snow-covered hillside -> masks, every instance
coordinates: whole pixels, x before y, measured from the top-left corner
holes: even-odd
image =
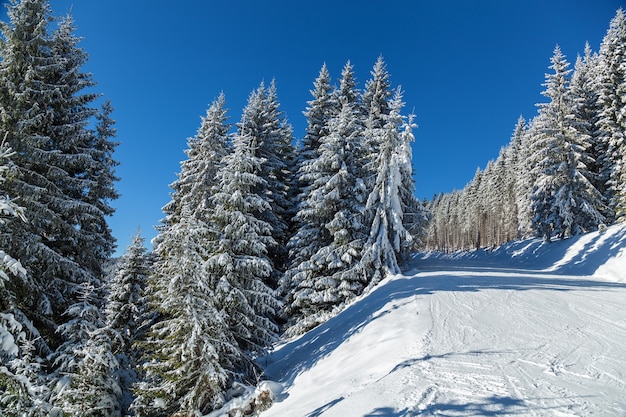
[[[612,227],[602,234],[596,233],[547,244],[534,240],[512,243],[496,250],[447,255],[428,253],[418,254],[404,275],[391,277],[331,320],[297,339],[277,347],[267,356],[267,379],[274,381],[275,403],[261,417],[429,416],[433,415],[460,416],[520,415],[529,416],[626,416],[626,227]]]

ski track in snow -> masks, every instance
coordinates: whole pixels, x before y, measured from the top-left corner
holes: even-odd
[[[560,259],[540,270],[520,270],[516,264],[498,268],[474,259],[470,266],[462,257],[455,261],[415,261],[420,270],[412,275],[393,277],[353,304],[341,314],[303,336],[276,349],[268,358],[267,376],[286,386],[281,400],[261,416],[307,417],[386,416],[626,416],[626,285],[619,275],[612,280],[588,275],[569,275],[552,273],[567,264],[562,259],[584,259],[580,251],[599,250],[601,241],[587,236],[569,245]],[[622,250],[610,253],[614,270],[626,271],[626,254]],[[607,249],[615,250],[615,239],[604,237]],[[623,243],[625,228],[621,228],[618,241]],[[568,264],[568,274],[575,270]]]

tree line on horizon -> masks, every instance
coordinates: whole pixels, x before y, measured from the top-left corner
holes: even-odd
[[[280,108],[275,82],[253,90],[233,131],[223,94],[210,105],[195,136],[188,140],[187,159],[183,162],[151,253],[139,233],[112,271],[108,269],[116,242],[105,219],[113,213],[111,202],[117,197],[114,152],[116,131],[110,103],[91,91],[97,82],[81,69],[88,57],[80,47],[71,15],[54,18],[48,0],[12,0],[7,6],[8,22],[0,22],[0,128],[4,138],[0,151],[0,210],[3,214],[0,241],[0,416],[149,416],[194,415],[214,410],[235,394],[236,383],[254,384],[262,369],[255,359],[283,334],[293,336],[321,324],[357,296],[369,290],[389,274],[396,273],[423,236],[429,215],[415,194],[411,163],[413,118],[403,114],[402,90],[393,88],[382,57],[378,59],[363,90],[358,87],[351,63],[346,64],[335,86],[324,64],[315,83],[306,113],[308,125],[303,141],[295,146],[292,130]]]
[[[424,247],[431,250],[450,251],[497,246],[508,241],[536,237],[549,241],[601,229],[616,222],[624,222],[626,218],[626,82],[626,20],[623,9],[619,9],[612,21],[597,53],[586,43],[583,55],[578,55],[573,70],[557,44],[550,60],[550,72],[546,74],[543,94],[548,102],[538,104],[538,114],[529,121],[520,116],[508,145],[502,148],[497,158],[489,162],[484,169],[477,169],[475,176],[463,189],[437,195],[425,203],[433,215]]]

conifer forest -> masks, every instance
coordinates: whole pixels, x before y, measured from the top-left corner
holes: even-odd
[[[264,368],[256,359],[276,341],[305,333],[324,322],[391,274],[397,274],[415,250],[453,251],[496,246],[514,240],[537,236],[547,241],[601,229],[626,219],[626,14],[618,9],[597,52],[588,44],[572,64],[557,46],[547,64],[542,103],[532,120],[521,118],[513,128],[510,143],[460,190],[419,201],[416,196],[412,159],[414,119],[404,108],[402,89],[392,85],[383,57],[374,60],[370,79],[358,86],[350,61],[334,79],[324,64],[312,84],[310,101],[304,103],[307,131],[296,135],[282,112],[275,81],[261,83],[250,95],[237,121],[231,123],[223,93],[211,103],[187,149],[151,250],[139,231],[121,258],[113,259],[116,243],[106,219],[114,213],[111,203],[117,198],[115,104],[93,90],[98,82],[82,68],[90,57],[80,47],[74,19],[54,15],[47,0],[12,0],[7,7],[9,20],[0,23],[0,213],[0,416],[195,416],[212,412],[237,395],[237,386],[255,385]]]

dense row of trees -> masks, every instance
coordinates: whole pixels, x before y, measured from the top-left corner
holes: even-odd
[[[345,65],[338,87],[333,87],[326,66],[322,67],[306,113],[309,124],[302,145],[294,147],[292,131],[278,103],[275,83],[260,85],[251,95],[233,134],[229,124],[223,94],[211,104],[195,137],[188,140],[187,159],[182,163],[179,177],[171,186],[174,191],[155,241],[153,270],[145,284],[148,309],[136,308],[152,320],[145,334],[134,342],[142,351],[131,411],[141,416],[170,415],[175,412],[210,411],[224,403],[226,390],[235,381],[254,382],[262,371],[254,358],[277,339],[283,328],[290,335],[299,334],[325,321],[332,313],[390,273],[398,272],[403,259],[418,242],[427,220],[426,211],[414,195],[411,165],[412,120],[400,114],[403,106],[400,90],[392,90],[383,60],[379,58],[363,91],[357,88],[351,64]]]
[[[612,20],[597,54],[586,44],[583,56],[578,56],[573,71],[558,45],[551,59],[550,73],[546,74],[544,96],[549,100],[538,105],[538,114],[528,122],[520,117],[508,146],[502,149],[497,159],[489,162],[484,170],[479,170],[463,190],[437,196],[428,204],[433,216],[426,244],[430,249],[453,250],[499,245],[509,240],[537,236],[549,241],[553,238],[580,234],[626,219],[626,117],[626,16],[621,8]]]
[[[428,216],[422,204],[415,199],[411,164],[412,118],[403,115],[402,91],[392,88],[382,57],[377,61],[363,90],[358,89],[352,66],[347,63],[335,88],[325,65],[316,79],[307,111],[308,125],[302,144],[295,145],[292,130],[280,108],[275,82],[260,85],[251,95],[238,123],[230,126],[223,94],[210,105],[196,135],[188,140],[187,159],[183,162],[151,253],[147,250],[139,232],[112,272],[105,270],[115,244],[106,222],[115,198],[114,122],[110,103],[95,107],[101,96],[92,92],[96,82],[81,69],[88,57],[79,47],[71,17],[54,18],[47,0],[12,0],[8,6],[9,21],[0,24],[0,130],[4,138],[0,154],[0,212],[3,216],[0,241],[0,416],[167,416],[210,412],[223,404],[235,382],[254,383],[262,371],[254,359],[282,334],[297,335],[315,326],[399,267],[422,237]]]

